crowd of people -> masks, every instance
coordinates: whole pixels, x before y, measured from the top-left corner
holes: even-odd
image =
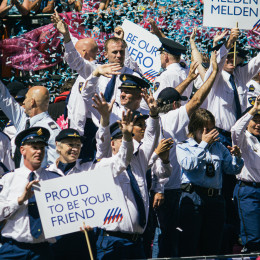
[[[201,16],[201,0],[188,7],[186,1],[59,1],[4,1],[0,4],[0,13],[3,17],[16,7],[23,16],[33,12],[51,13],[52,24],[42,28],[38,32],[47,30],[53,36],[48,38],[55,46],[49,54],[55,53],[55,63],[64,50],[64,59],[69,69],[77,72],[77,77],[66,78],[66,82],[62,82],[54,103],[50,104],[50,86],[12,80],[7,84],[0,80],[0,108],[9,120],[0,135],[0,228],[1,232],[0,259],[85,259],[90,257],[84,234],[81,229],[86,229],[90,237],[92,251],[95,259],[138,259],[172,257],[201,256],[238,253],[260,253],[260,170],[259,166],[260,110],[260,54],[257,49],[259,43],[255,41],[252,49],[240,48],[243,42],[240,37],[241,33],[238,28],[216,32],[208,30],[208,42],[210,58],[201,51],[205,42],[201,37],[201,32],[186,20],[179,25],[180,34],[189,32],[188,27],[193,26],[187,42],[178,41],[178,36],[173,37],[166,16],[171,14],[170,10],[184,8]],[[122,221],[98,227],[83,226],[77,232],[49,239],[45,238],[33,190],[40,181],[56,178],[65,178],[70,175],[106,167],[110,165],[117,191],[124,204]],[[145,21],[137,21],[157,36],[162,44],[159,50],[162,69],[152,84],[144,78],[142,70],[129,54],[122,27],[110,24],[108,28],[114,32],[104,33],[104,13],[118,16],[133,7],[137,11],[147,11]],[[103,23],[103,28],[97,38],[94,33],[80,35],[80,27],[73,27],[78,18],[68,13],[58,13],[59,8],[66,12],[75,11],[96,12],[99,17],[96,25]],[[9,40],[4,40],[0,46],[4,52]],[[182,60],[185,54],[191,62],[189,66]],[[20,69],[27,67],[19,60]],[[23,39],[29,40],[21,34],[18,43]],[[69,16],[74,19],[73,25],[69,20]],[[11,38],[10,42],[14,43],[17,38]]]

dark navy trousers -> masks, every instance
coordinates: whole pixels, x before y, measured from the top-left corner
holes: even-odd
[[[31,243],[21,243],[11,239],[3,238],[3,244],[1,248],[0,249],[0,259],[3,260],[15,260],[13,259],[20,260],[54,260],[54,258],[51,252],[50,248],[49,243],[30,244]]]
[[[114,259],[112,260],[133,259],[145,259],[146,257],[144,252],[143,243],[143,242],[140,235],[136,241],[133,241],[113,236],[106,236],[104,235],[102,230],[101,230],[96,244],[97,252],[97,260],[109,260]]]
[[[258,187],[243,185],[242,186],[240,181],[236,186],[234,192],[234,200],[237,206],[239,214],[240,222],[240,234],[242,241],[243,245],[247,248],[249,252],[256,251],[260,252],[260,188]]]
[[[179,227],[181,228],[179,246],[179,255],[182,256],[211,255],[219,254],[220,250],[224,227],[225,215],[225,203],[222,195],[218,195],[210,197],[206,195],[202,195],[195,192],[189,193],[183,191],[180,200],[180,204]]]

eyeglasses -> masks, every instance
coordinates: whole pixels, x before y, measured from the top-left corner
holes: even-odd
[[[70,148],[74,148],[78,149],[82,148],[83,145],[80,143],[61,143],[64,144],[70,147]]]

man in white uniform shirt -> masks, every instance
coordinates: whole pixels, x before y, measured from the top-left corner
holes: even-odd
[[[47,146],[50,135],[49,131],[42,127],[34,127],[18,133],[15,142],[21,153],[24,159],[24,166],[12,172],[5,174],[1,180],[2,188],[0,192],[0,220],[5,222],[1,233],[3,244],[0,248],[0,259],[4,260],[15,259],[39,259],[44,260],[52,258],[48,241],[55,242],[55,239],[46,240],[42,228],[40,218],[34,194],[33,196],[32,186],[40,181],[58,177],[56,173],[50,172],[40,167],[45,154],[45,146]]]
[[[165,70],[155,79],[154,86],[154,97],[157,99],[160,92],[164,89],[168,87],[176,88],[181,83],[188,77],[189,69],[184,62],[181,62],[181,54],[184,54],[186,52],[187,48],[176,42],[167,38],[159,38],[162,44],[161,48],[157,51],[160,51],[161,63],[161,67]],[[191,94],[192,90],[192,84],[190,84],[186,90],[181,90],[177,88],[176,90],[181,94],[185,95],[189,98]]]

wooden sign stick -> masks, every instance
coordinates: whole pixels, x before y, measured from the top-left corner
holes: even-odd
[[[87,243],[90,256],[90,259],[93,260],[94,260],[94,259],[90,243],[89,238],[87,231],[85,227],[85,223],[83,221],[83,227],[85,228],[83,228]]]
[[[236,65],[236,41],[234,44],[234,55],[233,64],[235,68]],[[238,28],[238,21],[236,24],[236,28]]]

